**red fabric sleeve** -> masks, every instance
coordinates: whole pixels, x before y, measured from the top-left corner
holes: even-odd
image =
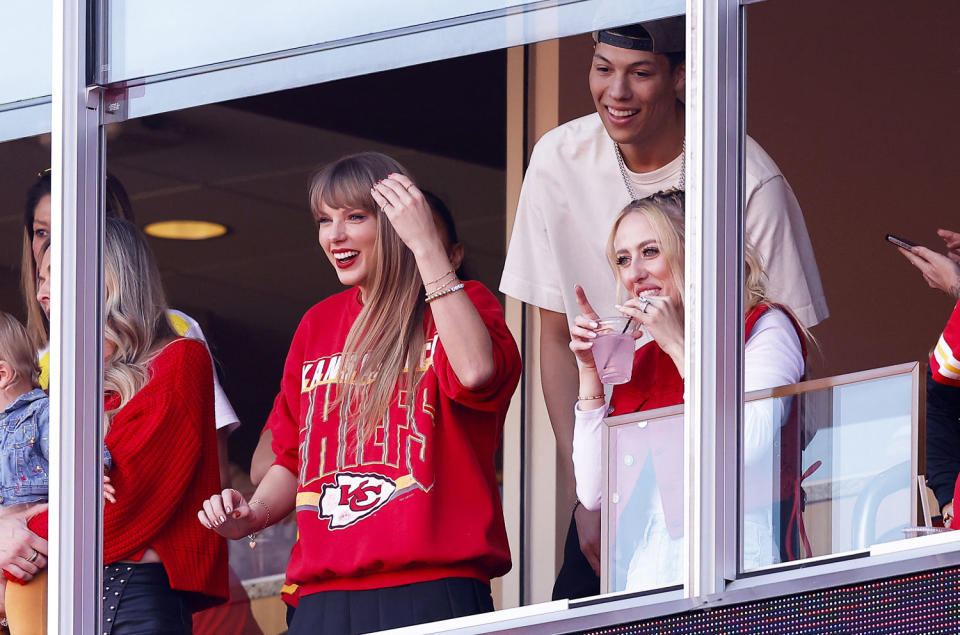
[[[115,416],[105,440],[113,455],[113,468],[110,473],[116,492],[116,503],[106,503],[104,510],[104,562],[110,563],[135,554],[150,546],[157,534],[174,514],[199,464],[202,427],[209,424],[203,416],[213,407],[212,364],[205,346],[199,341],[183,339],[170,343],[151,366],[152,378]]]
[[[480,283],[468,280],[465,284],[465,290],[488,330],[491,340],[495,371],[490,380],[483,386],[473,389],[469,389],[463,386],[450,366],[442,342],[439,343],[433,359],[434,368],[440,389],[449,399],[476,410],[494,412],[502,408],[512,395],[519,381],[522,365],[520,354],[515,341],[505,322],[502,309],[496,297]]]
[[[958,358],[960,354],[960,302],[957,303],[930,358],[930,364],[933,380],[939,383],[954,386],[960,386],[960,362]]]
[[[301,392],[304,342],[307,338],[308,324],[313,311],[309,311],[302,320],[293,338],[284,366],[280,391],[276,397],[265,427],[269,427],[273,434],[272,449],[276,457],[273,465],[280,465],[298,476],[299,464],[300,396]]]

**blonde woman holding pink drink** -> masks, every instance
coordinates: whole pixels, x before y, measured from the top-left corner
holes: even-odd
[[[570,346],[580,364],[579,396],[575,407],[574,458],[578,503],[591,510],[600,509],[602,492],[601,431],[604,417],[654,409],[684,403],[684,192],[671,190],[632,202],[621,211],[613,226],[607,246],[608,259],[620,284],[619,323],[595,313],[581,287],[576,288],[581,314],[575,317]],[[614,512],[620,515],[615,544],[611,545],[611,563],[616,564],[611,590],[638,591],[682,582],[683,519],[682,497],[683,445],[681,426],[643,436],[643,447],[630,448],[629,454],[637,475],[636,485]],[[745,390],[752,390],[796,383],[805,370],[805,332],[787,309],[768,300],[759,263],[748,247],[745,280]],[[787,420],[789,402],[762,409],[745,408],[743,450],[748,477],[753,466],[769,480],[772,466],[779,466],[780,428]],[[768,491],[764,504],[746,504],[744,566],[750,568],[781,561],[779,536],[774,536],[774,514],[782,495]],[[633,372],[626,374],[617,360],[627,336]],[[646,334],[649,340],[633,352],[633,343]],[[615,384],[608,404],[603,383]],[[599,574],[599,554],[594,554],[593,562]]]

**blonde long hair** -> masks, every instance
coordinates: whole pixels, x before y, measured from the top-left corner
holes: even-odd
[[[339,407],[349,429],[356,430],[362,440],[368,439],[377,425],[388,413],[400,380],[406,369],[407,417],[412,417],[413,396],[422,374],[420,366],[425,337],[423,324],[426,306],[422,281],[413,253],[406,247],[389,222],[384,219],[370,192],[374,184],[392,173],[403,174],[412,179],[408,171],[391,157],[375,152],[365,152],[344,157],[325,167],[312,178],[309,189],[309,200],[315,219],[325,206],[332,209],[361,209],[373,214],[377,221],[377,235],[362,309],[347,336],[343,351],[339,389],[331,407]]]
[[[105,222],[104,250],[105,314],[104,340],[112,343],[116,349],[104,360],[104,391],[117,393],[120,397],[119,411],[150,380],[149,363],[176,334],[167,317],[168,306],[162,286],[159,270],[152,253],[137,228],[131,222],[109,217]]]
[[[683,190],[667,190],[631,202],[621,210],[614,223],[607,242],[607,258],[618,284],[618,301],[622,301],[625,290],[620,282],[614,241],[620,225],[626,216],[635,213],[643,215],[654,229],[662,256],[666,258],[675,287],[681,294],[680,300],[682,304],[685,285],[684,264],[685,254],[685,215],[684,211],[685,197]],[[761,262],[753,247],[746,244],[745,249],[744,301],[746,313],[759,304],[770,301],[766,291],[765,276]]]

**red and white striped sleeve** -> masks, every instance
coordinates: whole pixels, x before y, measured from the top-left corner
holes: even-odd
[[[939,383],[960,387],[960,349],[960,302],[957,303],[942,333],[930,359],[931,370],[933,379]]]

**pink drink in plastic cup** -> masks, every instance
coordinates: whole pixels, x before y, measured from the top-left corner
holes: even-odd
[[[623,384],[631,379],[633,360],[635,350],[634,323],[627,324],[627,317],[599,319],[601,327],[596,338],[593,342],[592,350],[597,369],[602,383],[612,385]]]

